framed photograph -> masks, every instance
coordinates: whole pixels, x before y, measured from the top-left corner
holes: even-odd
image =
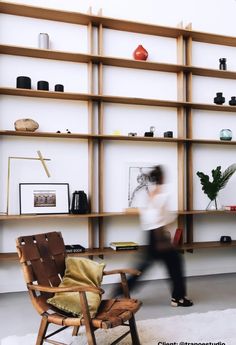
[[[152,169],[154,164],[150,164],[140,163],[141,164],[131,165],[128,168],[128,208],[134,208],[141,207],[146,204],[146,202],[148,195],[148,187],[150,183],[149,181],[148,174]]]
[[[20,183],[19,186],[20,213],[21,214],[65,214],[69,213],[69,183]]]

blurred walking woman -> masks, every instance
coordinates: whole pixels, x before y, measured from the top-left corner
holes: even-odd
[[[186,283],[183,271],[182,255],[181,255],[172,244],[170,234],[167,230],[167,225],[171,223],[175,220],[175,216],[169,212],[168,203],[168,194],[163,190],[164,178],[164,172],[162,166],[155,166],[149,174],[149,179],[150,183],[148,191],[148,198],[146,206],[140,209],[140,220],[142,229],[145,231],[148,238],[148,245],[144,255],[142,256],[141,261],[137,268],[139,270],[143,273],[149,268],[154,261],[158,260],[162,261],[166,265],[171,281],[171,306],[178,307],[176,306],[187,307],[192,306],[193,302],[188,298],[186,296]],[[133,276],[127,281],[131,290],[134,286],[139,276]]]

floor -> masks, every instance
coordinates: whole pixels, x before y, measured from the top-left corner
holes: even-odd
[[[212,310],[221,310],[231,308],[236,308],[236,273],[234,274],[226,274],[207,276],[191,277],[187,279],[187,283],[189,295],[195,303],[193,307],[187,308],[174,308],[170,306],[169,283],[167,280],[157,280],[138,283],[138,289],[133,293],[133,297],[143,300],[143,306],[136,316],[137,320],[165,317],[183,314],[206,312]],[[20,292],[18,293],[12,293],[0,294],[0,339],[10,335],[23,335],[29,333],[33,333],[37,332],[40,318],[33,308],[29,300],[27,292]],[[112,287],[111,285],[102,286],[106,291],[105,296],[108,295]]]

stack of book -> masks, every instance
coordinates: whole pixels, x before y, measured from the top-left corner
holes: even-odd
[[[135,242],[111,242],[110,244],[110,248],[112,248],[112,249],[117,251],[126,250],[134,250],[138,249],[138,244]]]
[[[223,209],[227,211],[236,211],[236,205],[225,205],[227,206],[223,206]]]
[[[78,244],[73,244],[75,245],[65,245],[66,251],[68,253],[78,253],[85,252],[85,248],[82,246]]]

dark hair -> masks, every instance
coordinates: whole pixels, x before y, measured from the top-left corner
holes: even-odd
[[[162,166],[158,165],[159,166],[156,166],[151,170],[149,174],[149,178],[150,182],[152,182],[158,184],[163,184],[164,182],[164,172]]]

